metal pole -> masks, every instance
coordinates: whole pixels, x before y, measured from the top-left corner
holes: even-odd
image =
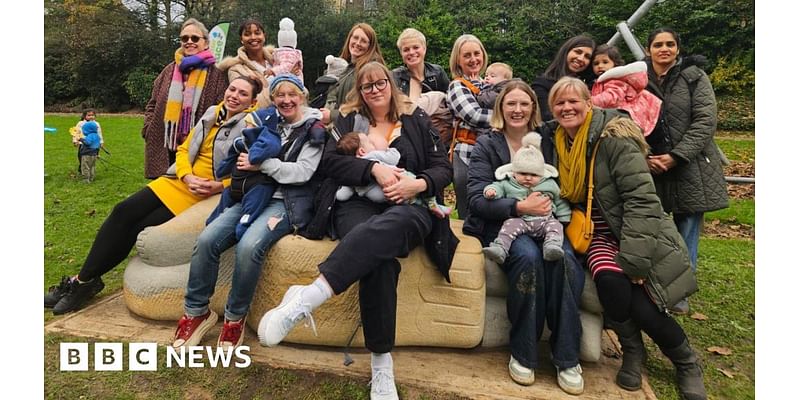
[[[643,16],[657,3],[664,1],[665,0],[645,0],[634,13],[626,22],[628,27],[632,27],[636,25]],[[610,45],[614,45],[623,36],[618,32],[606,43]]]
[[[638,61],[644,60],[645,54],[640,44],[633,34],[630,30],[628,25],[624,22],[620,22],[617,26],[618,34],[621,34],[631,52]]]
[[[753,177],[746,177],[730,176],[726,176],[725,179],[727,183],[738,184],[755,184],[755,178]]]

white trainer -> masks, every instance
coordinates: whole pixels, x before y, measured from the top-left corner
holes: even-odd
[[[374,370],[370,383],[371,387],[370,394],[370,400],[397,400],[399,399],[394,380],[392,369],[388,368],[382,368]]]
[[[273,347],[280,343],[299,322],[307,319],[306,326],[310,323],[316,337],[317,334],[315,323],[311,314],[311,305],[302,301],[301,294],[305,286],[295,285],[290,287],[287,291],[278,307],[268,311],[259,322],[258,331],[259,342],[264,346]]]
[[[530,386],[535,382],[535,377],[534,370],[523,366],[512,356],[511,356],[508,367],[510,376],[511,376],[512,380],[521,385]]]
[[[558,386],[567,393],[574,395],[578,395],[584,393],[584,381],[582,377],[582,369],[579,363],[574,367],[572,367],[563,369],[556,367],[558,375]]]

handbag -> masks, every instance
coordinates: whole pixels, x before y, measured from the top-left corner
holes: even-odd
[[[599,147],[599,142],[593,150],[589,166],[587,202],[586,211],[576,208],[572,209],[570,222],[565,229],[565,234],[571,243],[575,253],[583,255],[586,254],[593,236],[594,224],[591,217],[594,184],[593,179],[594,166],[596,154]]]

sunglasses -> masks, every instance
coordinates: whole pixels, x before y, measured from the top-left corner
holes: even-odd
[[[190,41],[190,39],[192,43],[198,43],[201,39],[205,39],[206,38],[200,36],[194,35],[182,35],[184,36],[180,36],[180,40],[182,43],[186,43]]]
[[[371,93],[376,89],[379,91],[383,90],[387,87],[389,79],[380,79],[373,82],[363,84],[359,86],[360,91],[365,94]]]

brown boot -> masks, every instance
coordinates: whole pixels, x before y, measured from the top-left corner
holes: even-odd
[[[671,360],[675,367],[678,387],[682,397],[687,400],[706,400],[707,396],[703,378],[703,370],[695,353],[689,345],[688,340],[684,340],[682,344],[672,349],[667,349],[661,348],[663,354]]]

